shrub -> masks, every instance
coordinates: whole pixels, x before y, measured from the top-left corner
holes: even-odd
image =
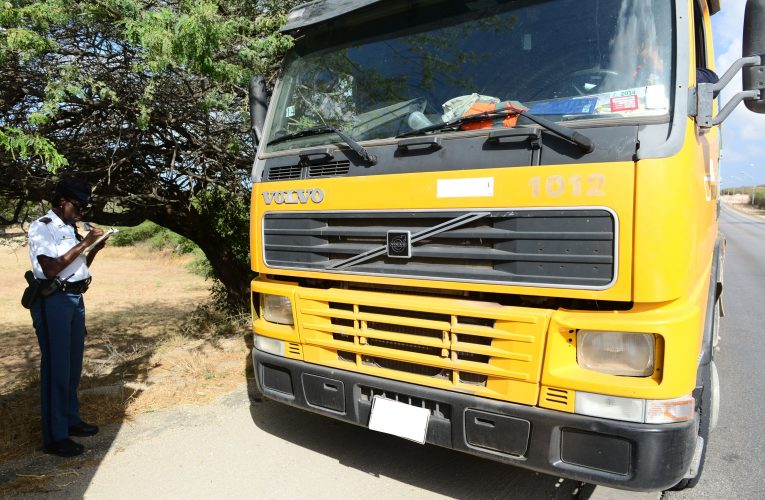
[[[211,268],[207,259],[197,245],[190,240],[179,235],[150,221],[145,221],[137,226],[131,227],[123,227],[109,239],[112,245],[123,247],[144,243],[156,250],[169,249],[180,254],[193,254],[195,258],[187,265],[187,269],[197,275],[207,277],[211,276]]]

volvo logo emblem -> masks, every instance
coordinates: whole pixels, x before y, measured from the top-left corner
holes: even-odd
[[[387,231],[387,256],[395,258],[411,258],[411,231]]]
[[[280,191],[267,191],[262,193],[266,205],[277,204],[307,204],[311,201],[317,204],[322,202],[324,198],[324,193],[322,189],[314,188],[315,189]]]

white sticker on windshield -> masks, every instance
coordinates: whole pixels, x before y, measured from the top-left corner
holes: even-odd
[[[439,179],[437,181],[437,198],[443,198],[476,197],[490,197],[494,195],[494,177],[486,177],[484,178]]]
[[[646,109],[667,109],[667,99],[664,85],[654,85],[646,87],[646,94],[645,99],[646,105]]]
[[[295,115],[295,106],[288,106],[285,111],[285,116],[289,118]]]

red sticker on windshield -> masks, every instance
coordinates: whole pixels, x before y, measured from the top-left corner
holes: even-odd
[[[610,98],[610,104],[611,112],[630,111],[639,109],[638,100],[638,96],[633,94],[633,95],[614,97]]]

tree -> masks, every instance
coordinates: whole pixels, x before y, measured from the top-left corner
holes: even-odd
[[[253,154],[247,107],[247,85],[251,75],[262,74],[272,79],[284,51],[291,46],[291,39],[277,32],[294,0],[9,0],[0,6],[0,199],[13,206],[48,199],[58,176],[73,172],[92,183],[96,202],[95,221],[103,224],[134,225],[148,219],[193,241],[205,252],[215,275],[232,298],[245,298],[249,283],[247,210],[251,188],[249,177]]]

